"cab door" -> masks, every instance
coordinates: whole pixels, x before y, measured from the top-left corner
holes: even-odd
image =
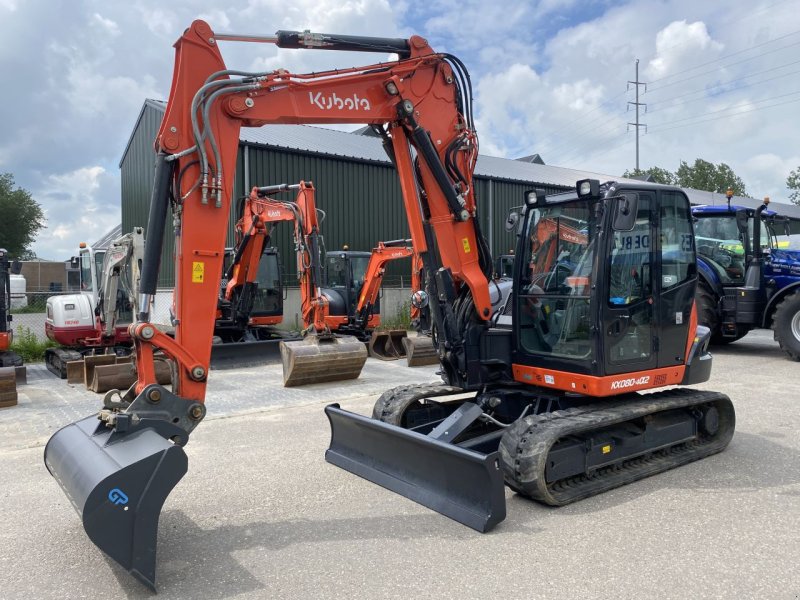
[[[690,333],[692,310],[694,302],[697,273],[693,227],[689,201],[685,194],[679,190],[661,190],[660,195],[658,226],[659,230],[658,243],[659,276],[656,281],[657,301],[659,329],[659,346],[658,367],[666,367],[684,364],[688,338]]]
[[[656,259],[654,247],[655,233],[655,221],[652,217],[655,204],[655,192],[621,192],[622,196],[609,202],[608,207],[610,225],[605,262],[605,286],[601,287],[602,299],[601,320],[605,374],[609,375],[642,371],[655,368],[658,362],[656,317],[657,301],[654,282]],[[626,205],[635,211],[635,219],[632,214],[624,228],[620,229],[615,218]]]

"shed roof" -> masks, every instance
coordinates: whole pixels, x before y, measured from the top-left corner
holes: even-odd
[[[105,235],[91,245],[94,250],[105,249],[109,247],[111,243],[122,235],[122,225],[120,224],[110,230]]]

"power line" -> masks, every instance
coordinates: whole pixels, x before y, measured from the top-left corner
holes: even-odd
[[[740,107],[727,107],[727,108],[706,112],[706,113],[669,121],[662,124],[671,124],[690,120],[714,114],[718,114],[736,109]],[[800,94],[800,90],[792,92],[755,101],[754,101],[749,104],[757,104],[790,96]]]
[[[700,124],[733,117],[748,113],[793,103],[800,102],[800,98],[790,100],[763,107],[754,107],[746,110],[742,110],[736,113],[729,115],[723,115],[711,118],[669,127],[652,129],[649,133],[653,134],[671,130]]]
[[[716,72],[720,68],[725,68],[745,63],[767,55],[800,45],[800,41],[795,43],[775,49],[732,63],[721,66],[711,70],[688,77],[664,84],[652,91],[659,91],[665,88],[706,75]]]
[[[781,40],[798,34],[800,30],[797,30],[774,39],[763,42],[754,46],[751,46],[707,62],[699,64],[681,71],[667,75],[661,78],[653,80],[651,83],[656,83],[670,78],[726,59],[735,56],[742,54],[763,46],[774,43]]]
[[[542,140],[539,144],[543,144],[544,151],[550,152],[562,144],[563,140],[562,134],[565,134],[579,131],[600,120],[607,118],[607,114],[601,114],[594,118],[584,123],[579,122],[584,119],[601,108],[610,104],[615,100],[627,93],[627,89],[602,103],[589,111],[578,116],[570,125],[563,127],[548,135],[546,139]],[[548,143],[552,143],[553,138],[561,137],[562,140],[556,142],[555,146],[547,146]]]
[[[756,75],[761,75],[790,66],[800,63],[800,60],[798,60],[753,74],[732,80],[707,88],[698,89],[655,102],[649,103],[648,110],[651,113],[661,109],[653,108],[683,97],[699,93],[708,94],[713,94],[715,90],[719,89],[734,83],[748,79]],[[800,73],[800,71],[794,71],[780,75],[740,86],[715,94],[718,96],[750,87],[778,79],[781,79],[794,74]],[[706,96],[675,104],[680,105],[702,100],[707,100]]]

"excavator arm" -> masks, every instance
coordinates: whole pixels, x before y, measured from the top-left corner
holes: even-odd
[[[91,540],[147,586],[154,588],[157,522],[163,501],[188,469],[183,445],[206,412],[204,402],[240,128],[271,123],[350,123],[371,125],[381,136],[397,171],[413,244],[425,264],[432,317],[445,377],[454,384],[467,378],[466,329],[487,326],[492,310],[489,291],[491,257],[478,225],[472,176],[479,151],[472,118],[469,76],[459,59],[437,53],[417,35],[405,40],[279,32],[276,36],[216,35],[204,21],[195,21],[177,41],[172,83],[166,110],[155,144],[157,158],[140,286],[139,314],[129,330],[134,343],[138,380],[126,393],[106,395],[99,419],[93,416],[63,428],[51,437],[45,450],[45,463],[75,505]],[[281,47],[397,53],[399,60],[310,74],[293,74],[283,70],[253,73],[227,69],[220,53],[219,41],[267,42]],[[157,329],[150,321],[167,218],[171,211],[175,238],[175,338]],[[157,384],[155,360],[170,359],[174,370],[170,391]]]
[[[411,245],[411,240],[396,240],[392,241],[381,242],[373,249],[365,272],[364,281],[356,309],[356,326],[361,328],[366,329],[381,287],[387,263],[393,260],[415,256],[415,252]]]
[[[117,298],[120,287],[120,281],[124,281],[122,287],[133,307],[134,316],[138,311],[138,287],[142,260],[144,255],[145,241],[143,228],[135,227],[132,232],[124,235],[112,242],[105,255],[103,263],[98,300],[96,311],[99,322],[97,328],[101,338],[114,336],[116,321],[118,313]]]

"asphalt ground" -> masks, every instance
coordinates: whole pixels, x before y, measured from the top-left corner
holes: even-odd
[[[435,380],[432,368],[411,369],[370,359],[358,383],[317,386],[286,395],[270,368],[212,374],[207,419],[193,434],[188,448],[190,470],[168,499],[160,517],[157,581],[161,598],[733,598],[800,598],[800,386],[800,364],[786,360],[768,332],[757,332],[716,352],[712,380],[698,387],[726,392],[735,402],[738,429],[726,452],[559,509],[543,507],[507,491],[508,517],[490,533],[480,534],[324,462],[330,434],[322,406],[336,400],[346,409],[368,415],[380,389],[403,383]],[[42,446],[55,423],[97,403],[99,397],[42,377],[21,390],[20,407],[0,411],[0,598],[145,598],[151,594],[89,542],[71,505],[42,464]]]

